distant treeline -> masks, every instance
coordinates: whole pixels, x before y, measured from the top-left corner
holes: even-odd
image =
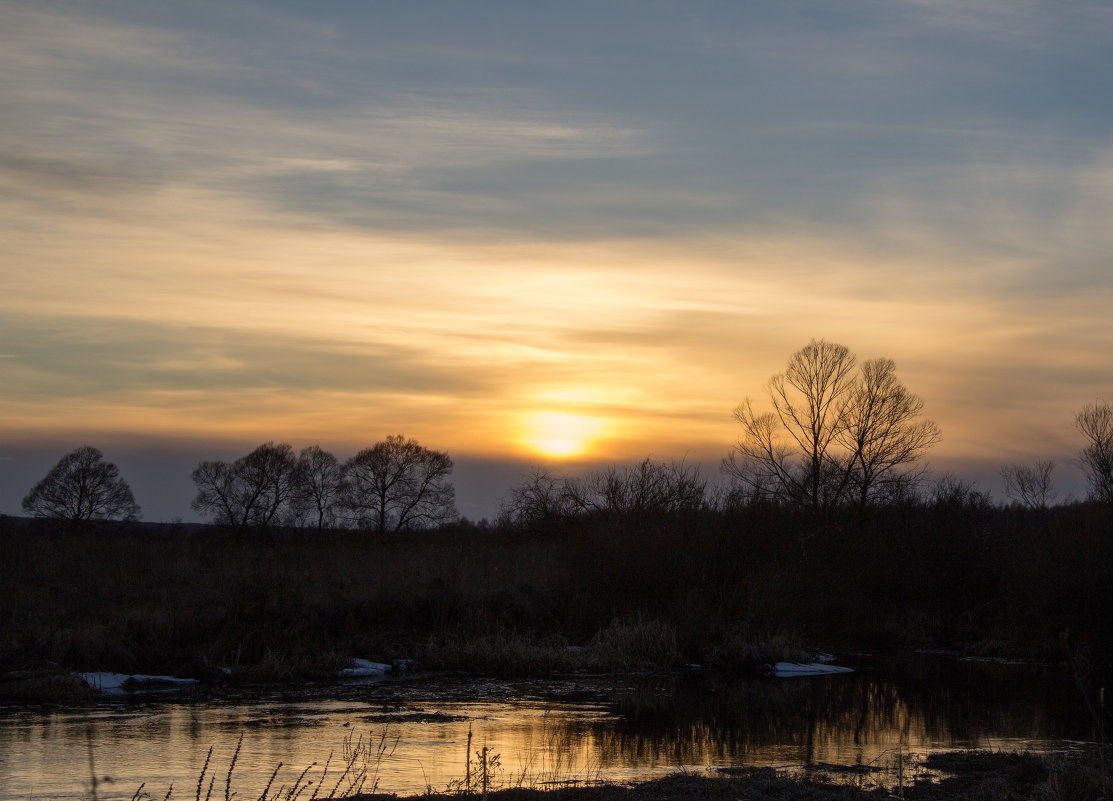
[[[771,377],[766,388],[770,410],[761,413],[748,398],[734,412],[742,431],[721,465],[729,488],[712,492],[698,468],[646,460],[632,467],[610,469],[579,477],[560,477],[539,468],[504,497],[500,516],[510,523],[588,516],[601,512],[727,511],[747,505],[772,505],[805,511],[815,520],[824,520],[853,508],[863,515],[867,510],[962,496],[968,503],[990,505],[990,496],[950,475],[931,481],[925,455],[943,436],[937,424],[923,417],[924,401],[899,382],[892,359],[871,359],[860,364],[845,346],[814,339],[791,356],[785,371]],[[233,462],[203,461],[191,474],[197,491],[190,506],[216,523],[240,530],[274,527],[356,528],[383,533],[434,528],[457,519],[450,456],[395,434],[342,462],[315,444],[296,453],[288,443],[266,442]],[[96,448],[85,446],[63,457],[23,500],[23,509],[35,516],[76,521],[138,518],[139,508],[126,481]],[[1079,410],[1073,423],[1085,441],[1078,457],[1088,480],[1090,500],[1113,504],[1113,406],[1100,400]],[[1006,493],[1013,503],[1036,511],[1054,504],[1053,462],[1036,460],[1001,467]]]

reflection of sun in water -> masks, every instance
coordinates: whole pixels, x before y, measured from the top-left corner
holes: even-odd
[[[523,441],[530,449],[542,455],[556,458],[580,455],[588,449],[591,441],[602,430],[602,420],[577,414],[558,412],[535,412],[526,417]]]

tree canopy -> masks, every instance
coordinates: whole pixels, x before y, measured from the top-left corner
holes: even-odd
[[[392,434],[383,441],[361,451],[344,464],[343,505],[356,525],[382,533],[434,526],[448,522],[457,516],[454,487],[448,480],[454,465],[448,454],[421,446],[416,440]]]
[[[268,442],[232,463],[217,461],[202,462],[191,474],[198,491],[191,505],[194,511],[211,514],[216,522],[238,528],[261,527],[288,522],[291,501],[297,488],[297,459],[290,444]]]
[[[136,503],[129,485],[120,475],[116,465],[105,461],[100,450],[90,446],[83,446],[67,454],[36,484],[22,501],[22,508],[33,516],[69,520],[75,522],[97,520],[133,520],[138,518],[141,509]]]

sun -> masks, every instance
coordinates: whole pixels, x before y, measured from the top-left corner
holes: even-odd
[[[603,424],[599,419],[573,413],[547,411],[530,413],[525,420],[525,432],[522,441],[529,449],[541,455],[553,458],[566,458],[580,455],[589,450],[592,441],[601,431]]]

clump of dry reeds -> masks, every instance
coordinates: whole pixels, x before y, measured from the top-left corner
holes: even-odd
[[[274,790],[274,785],[285,764],[278,762],[261,792],[255,797],[256,801],[296,801],[304,797],[309,801],[327,801],[375,793],[378,788],[381,767],[393,754],[399,742],[384,729],[378,736],[349,735],[343,742],[338,773],[333,764],[334,752],[330,754],[318,775],[318,763],[314,762],[304,768],[289,785],[282,783]],[[210,771],[214,749],[210,747],[198,775],[194,801],[211,801],[217,776],[215,771]],[[232,801],[238,794],[232,790],[233,778],[243,744],[242,733],[224,774],[224,801]],[[145,788],[147,783],[142,783],[134,794],[131,801],[153,801],[153,797]],[[169,801],[173,791],[172,784],[161,801]],[[96,780],[93,772],[92,799],[96,801]]]
[[[1033,792],[1034,801],[1072,801],[1076,799],[1113,799],[1113,749],[1105,745],[1092,745],[1087,747],[1073,749],[1047,757],[1047,777]]]
[[[638,614],[630,618],[613,620],[597,633],[591,644],[590,657],[598,667],[613,670],[632,670],[650,668],[674,667],[682,663],[678,632],[674,624],[661,619]]]

